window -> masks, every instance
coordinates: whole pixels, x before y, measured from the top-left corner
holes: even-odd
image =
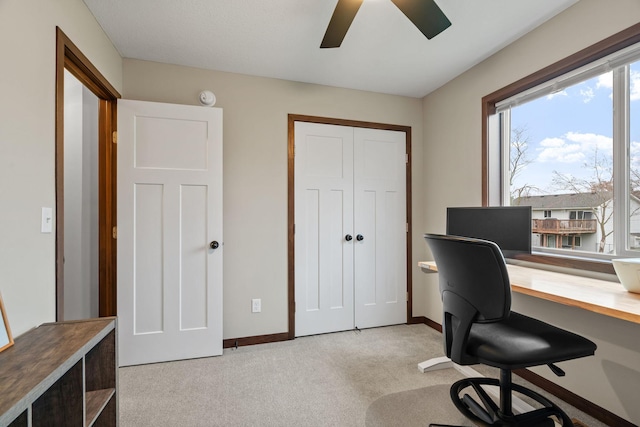
[[[579,248],[581,245],[581,236],[577,236],[573,235],[575,236],[563,236],[562,241],[563,248]]]
[[[613,54],[596,59],[587,64],[505,98],[495,103],[496,113],[489,117],[489,146],[498,146],[501,158],[500,165],[500,199],[502,204],[531,205],[533,213],[534,250],[594,258],[610,258],[614,256],[640,256],[640,121],[640,44],[625,47]]]
[[[572,243],[573,241],[572,236],[562,236],[562,248],[570,248],[572,247]]]
[[[593,212],[589,211],[570,211],[569,214],[569,218],[572,219],[583,220],[587,220],[592,219],[592,216]]]
[[[546,236],[546,245],[543,245],[549,248],[555,248],[556,246],[556,235],[551,234]]]

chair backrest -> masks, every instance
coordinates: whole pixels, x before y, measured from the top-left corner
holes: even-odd
[[[509,316],[511,303],[511,288],[504,258],[497,244],[486,240],[444,235],[425,234],[425,238],[432,252],[439,274],[439,286],[443,304],[443,330],[446,354],[455,362],[461,364],[477,363],[473,359],[469,358],[464,351],[472,323],[487,323],[499,321]]]

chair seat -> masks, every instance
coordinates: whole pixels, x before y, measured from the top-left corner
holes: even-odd
[[[588,339],[538,320],[512,311],[507,319],[498,322],[488,323],[474,323],[471,328],[469,339],[466,350],[468,354],[477,357],[479,362],[498,368],[510,370],[558,362],[593,355],[596,349],[596,345]]]

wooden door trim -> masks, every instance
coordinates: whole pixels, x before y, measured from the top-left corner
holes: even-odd
[[[288,114],[288,194],[288,269],[288,338],[291,340],[295,338],[295,237],[294,233],[295,209],[295,186],[294,177],[295,159],[294,155],[295,135],[295,122],[304,122],[383,130],[399,131],[406,133],[406,151],[408,158],[406,170],[406,219],[408,226],[406,235],[407,267],[407,323],[411,323],[413,318],[412,311],[412,247],[411,176],[411,127],[399,125],[341,119],[302,115]]]
[[[117,99],[121,97],[118,92],[58,26],[56,28],[55,143],[56,234],[56,320],[63,320],[64,310],[64,270],[63,266],[64,248],[64,90],[64,70],[66,69],[99,98],[99,133],[98,138],[99,152],[98,156],[99,208],[99,316],[116,316],[116,242],[112,235],[112,231],[116,225],[116,145],[111,141],[117,128]]]

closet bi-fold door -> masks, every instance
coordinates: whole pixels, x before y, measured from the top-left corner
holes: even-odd
[[[406,316],[406,134],[401,132],[330,125],[295,122],[295,270],[296,336],[300,336],[344,330],[405,323]]]
[[[352,329],[354,325],[354,300],[353,247],[355,240],[353,233],[353,129],[349,127],[295,122],[295,272],[296,336],[301,336]]]
[[[405,132],[359,128],[354,128],[354,248],[355,326],[359,328],[366,328],[405,323],[407,302],[406,239],[407,222],[406,209],[406,138]]]

